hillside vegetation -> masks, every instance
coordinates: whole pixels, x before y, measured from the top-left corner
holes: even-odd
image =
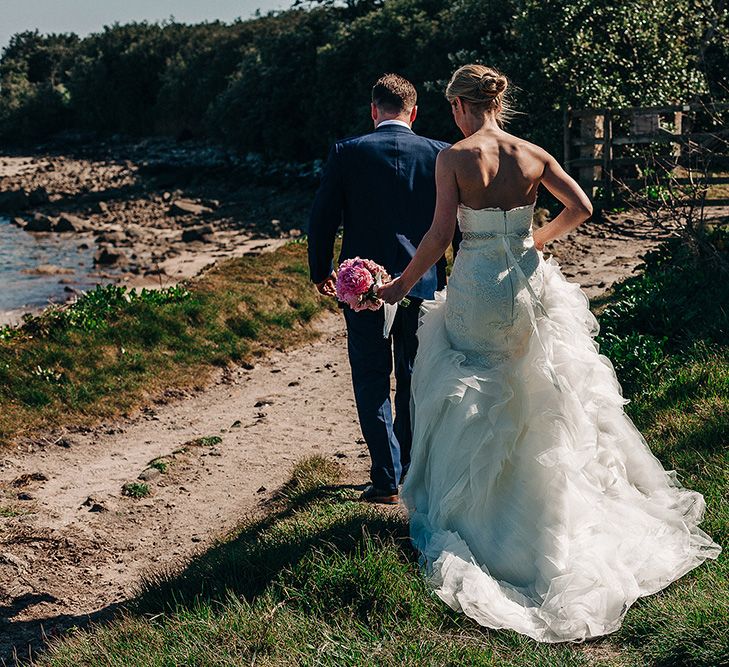
[[[514,120],[514,130],[558,152],[561,147],[562,106],[645,105],[727,98],[729,88],[725,64],[729,58],[729,12],[725,3],[712,0],[624,0],[617,4],[609,0],[352,0],[345,3],[301,2],[296,8],[228,25],[216,22],[199,25],[134,23],[112,26],[82,39],[72,34],[42,35],[32,31],[15,35],[0,59],[0,138],[6,141],[44,140],[57,131],[73,130],[92,135],[129,134],[208,138],[271,159],[307,161],[323,157],[332,139],[364,131],[370,127],[366,110],[371,83],[384,71],[397,71],[412,79],[421,90],[419,132],[444,139],[457,138],[441,91],[454,66],[473,60],[488,62],[506,71],[517,86],[517,106],[529,113]]]

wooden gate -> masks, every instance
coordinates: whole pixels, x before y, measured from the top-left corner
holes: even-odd
[[[729,205],[729,188],[711,188],[729,184],[729,133],[722,113],[729,109],[729,104],[715,105],[686,104],[674,106],[650,107],[568,109],[564,113],[564,162],[566,170],[578,181],[599,209],[618,204],[632,191],[646,187],[649,181],[660,185],[661,179],[702,193],[701,198],[705,205]]]

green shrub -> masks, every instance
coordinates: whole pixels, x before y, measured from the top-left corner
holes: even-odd
[[[43,138],[62,128],[104,133],[156,134],[203,137],[284,163],[309,162],[324,157],[331,140],[366,131],[372,126],[367,111],[369,86],[383,71],[397,71],[412,79],[420,91],[419,133],[445,139],[459,139],[443,96],[443,87],[455,66],[472,60],[488,62],[506,71],[514,81],[518,107],[527,114],[514,120],[514,130],[558,153],[561,145],[561,109],[565,106],[648,105],[690,100],[711,90],[716,99],[727,99],[726,68],[728,11],[710,2],[633,0],[616,4],[607,0],[441,0],[363,0],[344,3],[321,2],[226,25],[216,22],[190,26],[171,21],[155,24],[142,22],[111,26],[81,39],[73,35],[42,36],[28,31],[15,36],[0,58],[0,137],[9,140]]]

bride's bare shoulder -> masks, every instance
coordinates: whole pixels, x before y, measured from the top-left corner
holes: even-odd
[[[471,136],[463,139],[455,143],[447,149],[447,153],[443,151],[445,157],[453,164],[460,164],[480,159],[484,154],[489,152],[489,145],[481,139]]]
[[[550,157],[546,150],[539,146],[522,138],[512,134],[504,133],[503,144],[505,148],[510,148],[517,153],[544,161]]]

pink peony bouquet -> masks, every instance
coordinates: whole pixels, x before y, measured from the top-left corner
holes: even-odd
[[[339,266],[336,283],[336,292],[338,300],[347,304],[355,311],[371,310],[375,311],[380,309],[384,303],[376,295],[376,289],[389,281],[390,277],[385,269],[374,261],[356,257],[343,261]]]

